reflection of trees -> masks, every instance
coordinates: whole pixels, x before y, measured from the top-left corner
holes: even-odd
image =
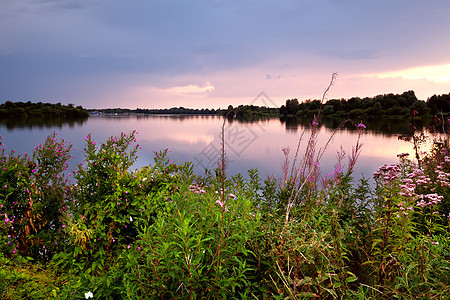
[[[0,119],[0,126],[5,126],[9,130],[24,128],[32,129],[39,128],[53,128],[55,127],[60,128],[64,126],[74,127],[75,125],[80,126],[87,121],[87,117],[83,118],[70,119],[64,118],[36,118],[20,119],[22,118],[16,119],[10,118]]]
[[[384,134],[389,135],[396,134],[406,136],[411,135],[410,120],[408,119],[381,119],[383,118],[376,119],[370,118],[372,119],[362,119],[355,121],[356,123],[363,122],[372,133],[379,134]],[[293,131],[295,132],[301,129],[309,128],[312,118],[308,117],[299,118],[293,117],[282,117],[278,120],[286,125],[285,126],[286,131]],[[341,126],[342,122],[348,119],[343,118],[322,118],[321,122],[319,126],[323,126],[329,129],[335,129]],[[429,122],[420,119],[414,120],[414,124],[417,130],[421,131],[429,125]],[[356,127],[354,123],[348,122],[343,125],[343,129],[350,131],[356,131]]]
[[[308,126],[306,119],[306,118],[286,117],[281,117],[279,119],[281,123],[285,123],[285,127],[286,131],[291,131],[295,132],[300,128],[298,127],[303,127],[301,128]]]

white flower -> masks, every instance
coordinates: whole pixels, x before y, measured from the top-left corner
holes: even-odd
[[[93,293],[91,291],[87,291],[89,292],[85,293],[85,299],[93,298]]]
[[[130,218],[130,222],[133,222],[133,218],[130,216],[129,220]]]

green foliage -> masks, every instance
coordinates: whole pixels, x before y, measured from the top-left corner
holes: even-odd
[[[371,98],[367,97],[363,99],[357,97],[353,97],[349,99],[333,99],[323,103],[322,115],[336,117],[348,117],[353,119],[362,117],[373,118],[382,115],[386,117],[400,117],[410,116],[412,112],[422,117],[426,116],[430,117],[430,113],[448,115],[449,110],[448,103],[448,95],[437,96],[435,95],[426,101],[418,100],[413,91],[407,91],[401,94],[390,94],[378,95]],[[300,103],[297,99],[287,99],[285,105],[281,106],[279,111],[281,115],[285,116],[290,115],[301,117],[311,117],[319,114],[321,103],[319,100],[307,100]]]
[[[6,299],[84,299],[91,294],[97,299],[248,299],[300,299],[309,298],[332,299],[422,299],[445,298],[450,292],[449,180],[450,168],[448,137],[435,140],[434,147],[414,161],[401,158],[400,164],[381,167],[374,175],[377,185],[373,191],[367,178],[353,184],[352,171],[361,149],[360,138],[366,125],[357,124],[358,138],[344,171],[344,151],[338,153],[335,171],[322,177],[319,167],[321,152],[316,152],[317,125],[313,122],[306,152],[289,166],[289,149],[283,149],[286,155],[282,179],[268,178],[262,181],[257,170],[249,170],[247,177],[239,175],[229,177],[218,170],[203,176],[193,175],[193,164],[175,165],[168,157],[168,149],[156,152],[153,164],[134,171],[132,166],[137,157],[136,133],[122,134],[97,145],[89,134],[86,138],[85,160],[74,173],[74,181],[65,175],[71,147],[53,134],[29,156],[9,153],[0,148],[0,231],[1,235],[0,254],[0,297]],[[411,94],[402,98],[405,104],[415,103]]]
[[[64,238],[61,232],[61,218],[67,208],[67,202],[70,197],[68,185],[70,180],[65,177],[63,173],[67,168],[70,157],[71,145],[67,145],[64,140],[58,141],[55,133],[46,138],[46,142],[35,147],[32,158],[25,154],[16,156],[14,151],[6,155],[4,149],[0,149],[0,167],[2,171],[0,175],[0,211],[3,218],[3,225],[0,229],[2,236],[2,249],[7,256],[19,252],[25,255],[44,261],[50,259],[54,253],[60,250],[64,245]]]
[[[106,143],[97,147],[90,134],[86,137],[85,160],[79,167],[76,177],[78,184],[73,190],[75,199],[72,203],[71,216],[67,216],[67,226],[69,231],[77,232],[77,227],[86,226],[90,234],[81,239],[75,234],[73,239],[79,239],[78,245],[84,250],[92,254],[103,250],[108,254],[112,252],[116,246],[124,242],[130,242],[136,235],[133,230],[128,228],[132,219],[138,216],[137,210],[138,202],[136,198],[140,195],[136,187],[139,183],[128,170],[136,159],[137,145],[128,151],[128,147],[135,140],[134,132],[129,135],[122,133],[119,138],[110,137]]]
[[[192,177],[188,172],[182,177],[179,192],[169,197],[172,208],[169,213],[159,213],[154,223],[149,225],[145,221],[140,231],[139,242],[133,248],[134,252],[129,255],[131,275],[127,290],[129,298],[192,298],[223,299],[231,296],[248,293],[252,285],[248,278],[256,271],[246,262],[252,255],[248,248],[249,241],[257,237],[258,215],[253,209],[250,193],[252,183],[247,183],[241,178],[234,178],[230,181],[221,183],[212,178],[201,186],[196,183],[192,184]],[[142,220],[152,218],[148,214]],[[223,184],[229,189],[222,189]]]
[[[438,95],[434,95],[430,97],[427,101],[427,106],[430,110],[432,114],[436,115],[437,114],[443,113],[448,115],[450,112],[450,93],[448,94]]]
[[[278,108],[262,107],[251,105],[240,105],[234,108],[232,105],[229,105],[227,110],[222,111],[222,115],[229,119],[228,120],[230,123],[235,117],[239,120],[256,120],[273,116],[278,116],[279,112]]]
[[[64,280],[54,275],[51,269],[47,269],[29,257],[25,258],[18,256],[13,259],[8,259],[0,255],[0,262],[2,266],[0,270],[0,298],[13,300],[18,299],[55,299],[60,293],[60,287],[64,284]]]
[[[25,103],[23,102],[15,102],[7,101],[0,105],[0,118],[18,118],[20,119],[37,118],[87,118],[89,115],[88,111],[80,106],[74,107],[74,104],[64,105],[60,103],[55,104],[45,103],[37,102],[39,103],[32,103],[29,101]]]

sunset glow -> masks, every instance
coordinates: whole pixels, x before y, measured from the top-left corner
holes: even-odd
[[[381,78],[398,78],[398,77],[410,80],[423,79],[438,83],[450,82],[450,64],[445,64],[441,65],[437,65],[418,67],[401,70],[389,72],[375,74],[366,76],[373,76]]]

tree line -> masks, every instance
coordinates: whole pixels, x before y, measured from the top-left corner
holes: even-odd
[[[114,114],[165,114],[188,115],[216,115],[221,113],[221,109],[198,109],[179,107],[171,107],[173,108],[159,109],[145,109],[141,108],[133,109],[113,108],[90,110],[93,112],[98,112],[109,115]]]
[[[89,112],[81,106],[76,106],[73,104],[63,105],[60,103],[55,104],[38,102],[39,103],[32,103],[31,101],[25,102],[17,102],[7,101],[0,105],[0,118],[32,119],[33,118],[45,118],[52,119],[65,118],[70,119],[85,118],[89,117]]]
[[[247,119],[274,116],[282,116],[309,117],[320,114],[329,117],[343,117],[347,118],[364,117],[371,118],[382,117],[402,117],[409,116],[413,113],[417,116],[423,117],[437,115],[449,116],[450,112],[450,94],[434,95],[425,101],[419,100],[416,96],[414,91],[410,90],[400,94],[386,94],[363,98],[357,97],[353,97],[349,99],[335,99],[329,100],[323,103],[319,100],[306,100],[301,102],[296,98],[286,100],[285,104],[278,108],[260,107],[252,105],[241,105],[237,107],[230,105],[222,114],[228,117],[235,117],[239,119]]]
[[[419,100],[416,96],[414,91],[410,90],[400,94],[387,94],[364,98],[354,97],[347,99],[337,99],[329,100],[323,104],[318,100],[307,100],[301,103],[296,99],[288,99],[285,104],[280,107],[280,115],[306,116],[317,115],[321,110],[321,114],[331,117],[366,117],[373,118],[381,116],[398,116],[400,117],[409,116],[413,113],[418,116],[422,116],[442,114],[448,115],[450,112],[450,94],[439,95],[434,95],[425,101]]]

